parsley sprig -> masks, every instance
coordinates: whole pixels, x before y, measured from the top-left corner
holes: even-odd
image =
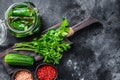
[[[48,30],[45,34],[41,35],[41,37],[37,39],[38,38],[34,38],[33,41],[29,42],[25,42],[17,43],[16,42],[14,50],[21,50],[32,51],[39,54],[39,55],[43,56],[44,60],[43,61],[47,63],[51,63],[58,64],[59,62],[62,57],[62,52],[66,51],[70,48],[70,44],[64,41],[65,36],[68,34],[69,28],[66,26],[68,26],[68,22],[64,17],[62,21],[62,22],[59,28],[55,29],[52,29]]]

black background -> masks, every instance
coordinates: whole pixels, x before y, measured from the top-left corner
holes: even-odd
[[[62,17],[66,17],[69,21],[71,26],[81,21],[91,15],[100,20],[102,24],[102,25],[95,24],[83,29],[76,33],[72,37],[68,38],[73,42],[73,45],[71,45],[71,49],[64,53],[63,52],[63,57],[59,65],[56,65],[56,66],[58,70],[59,74],[57,79],[60,80],[120,80],[120,40],[120,24],[120,1],[118,0],[27,0],[33,2],[39,10],[43,25],[41,31],[61,21]],[[2,51],[13,45],[14,43],[22,41],[27,41],[33,39],[31,38],[36,36],[36,35],[23,39],[19,39],[15,38],[8,33],[7,40],[2,47],[1,45],[0,47],[0,51]],[[12,4],[16,2],[22,2],[26,0],[0,0],[0,18],[4,20],[4,13],[8,7]],[[0,63],[0,80],[9,80],[9,77],[3,67],[2,63]]]

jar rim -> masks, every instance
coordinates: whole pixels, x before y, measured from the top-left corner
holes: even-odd
[[[22,2],[17,2],[19,3],[15,3],[11,5],[10,6],[7,10],[5,14],[5,21],[9,29],[17,33],[22,33],[32,30],[30,29],[34,29],[33,28],[37,23],[37,21],[39,20],[35,19],[35,23],[28,28],[27,30],[23,31],[18,30],[11,28],[11,27],[8,22],[8,18],[7,20],[9,12],[13,7],[14,7],[18,5],[23,5],[33,8],[31,9],[36,9],[31,5],[26,4],[28,3]],[[35,10],[35,14],[36,13],[34,17],[36,17],[37,19],[38,14]]]

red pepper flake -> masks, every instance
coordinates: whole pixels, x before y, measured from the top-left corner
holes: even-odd
[[[37,71],[37,76],[39,80],[54,80],[56,76],[57,72],[55,68],[53,66],[49,65],[43,65],[45,66],[40,66]]]

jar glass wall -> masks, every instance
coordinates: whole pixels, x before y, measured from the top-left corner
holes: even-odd
[[[12,35],[19,38],[28,36],[33,34],[39,31],[40,29],[40,27],[41,25],[39,16],[38,11],[33,4],[32,4],[28,2],[25,2],[21,3],[15,3],[8,8],[5,14],[5,22],[8,28],[8,29]]]
[[[0,45],[3,45],[5,43],[7,35],[7,30],[5,25],[3,21],[1,19],[0,22]]]

